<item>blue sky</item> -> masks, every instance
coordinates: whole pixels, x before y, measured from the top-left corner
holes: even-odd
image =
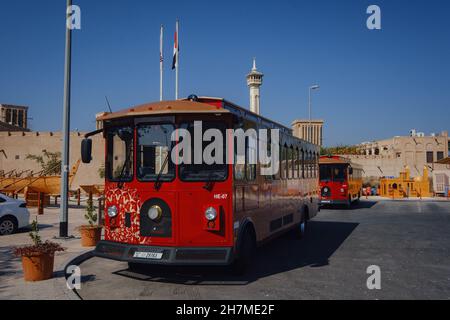
[[[249,99],[245,76],[250,69],[253,55],[257,58],[258,69],[266,74],[261,91],[262,115],[288,125],[296,118],[307,117],[308,85],[318,83],[321,87],[313,96],[313,117],[325,119],[324,145],[348,144],[406,134],[411,127],[429,133],[449,129],[450,109],[450,28],[448,21],[450,6],[449,1],[365,0],[329,1],[205,1],[73,0],[82,9],[82,30],[73,32],[72,128],[85,131],[95,128],[94,114],[106,110],[105,94],[115,110],[159,99],[159,25],[165,24],[165,98],[174,99],[174,73],[170,68],[175,20],[180,18],[180,96],[194,94],[223,97],[247,108]],[[32,130],[49,131],[60,130],[62,120],[65,26],[65,0],[0,0],[0,103],[29,105]],[[366,9],[371,4],[380,5],[382,17],[382,30],[367,30],[366,25]]]

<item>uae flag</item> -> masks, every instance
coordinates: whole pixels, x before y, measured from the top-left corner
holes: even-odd
[[[177,20],[176,27],[176,28],[174,40],[174,46],[173,57],[172,70],[178,67],[178,57],[179,51],[178,34],[178,22]]]

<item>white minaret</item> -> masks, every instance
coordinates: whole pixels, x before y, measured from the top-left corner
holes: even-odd
[[[253,67],[251,71],[247,76],[247,84],[250,89],[250,111],[251,111],[257,114],[260,114],[260,87],[262,84],[263,73],[257,71],[256,64],[256,60],[257,59],[253,58]]]

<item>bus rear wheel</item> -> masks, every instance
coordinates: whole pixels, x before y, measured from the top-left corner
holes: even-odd
[[[255,237],[249,228],[247,228],[240,243],[238,250],[238,256],[231,266],[233,274],[238,275],[244,275],[250,268],[254,255],[256,247]]]
[[[307,212],[305,212],[302,217],[302,219],[299,225],[294,229],[296,239],[303,239],[306,235],[308,223],[308,216]]]

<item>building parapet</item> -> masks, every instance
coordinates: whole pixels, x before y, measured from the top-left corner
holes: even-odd
[[[36,136],[49,136],[51,137],[56,136],[60,136],[63,134],[60,132],[49,132],[29,131],[8,131],[6,132],[0,132],[0,137],[14,137],[25,136],[29,137]],[[83,136],[87,133],[85,132],[80,132],[74,131],[69,134],[72,136]]]

